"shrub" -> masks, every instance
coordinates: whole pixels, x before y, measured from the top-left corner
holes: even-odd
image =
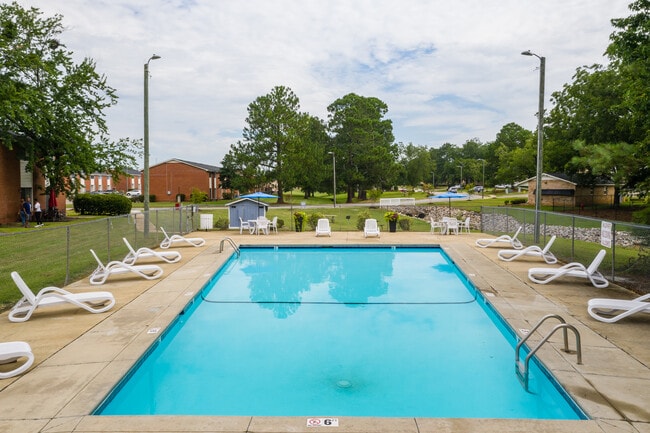
[[[397,212],[389,211],[390,212],[386,212],[384,215],[385,220],[389,222],[392,221],[398,221],[399,219],[399,215]]]
[[[368,191],[368,197],[371,201],[375,202],[379,201],[380,197],[382,196],[383,192],[381,189],[370,189],[372,190]]]
[[[304,223],[307,217],[306,213],[302,211],[295,211],[293,215],[294,220],[296,227],[296,231],[302,231],[304,227],[303,226]]]
[[[195,204],[206,202],[208,198],[208,194],[195,187],[192,190],[190,197],[191,202]]]
[[[364,210],[357,214],[357,219],[356,226],[358,230],[364,230],[365,224],[365,220],[369,218],[370,218],[370,214],[368,211]]]
[[[315,230],[317,226],[318,222],[318,219],[324,218],[324,214],[317,212],[311,213],[308,217],[307,221],[311,229],[311,230]]]
[[[216,228],[220,230],[227,230],[229,227],[229,219],[224,217],[220,217],[215,221],[214,226],[214,228]]]
[[[401,218],[398,220],[398,224],[401,230],[406,231],[410,231],[411,225],[411,219],[409,218]]]
[[[73,201],[74,211],[81,215],[109,215],[109,216],[130,214],[132,203],[128,197],[116,194],[78,194]]]
[[[524,204],[528,201],[527,200],[526,198],[513,198],[515,199],[511,199],[510,202],[512,205],[523,204]]]

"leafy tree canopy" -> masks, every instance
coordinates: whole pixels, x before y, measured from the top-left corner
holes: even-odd
[[[397,178],[399,171],[397,163],[398,149],[395,143],[392,128],[392,121],[383,117],[387,114],[388,108],[384,102],[374,97],[364,97],[351,93],[336,100],[328,107],[329,117],[328,127],[333,140],[333,150],[336,156],[338,178],[347,190],[347,202],[352,202],[356,190],[361,191],[362,199],[365,190],[373,187],[388,188],[393,185]]]
[[[0,107],[0,141],[4,146],[16,150],[20,158],[26,160],[28,169],[39,168],[55,190],[75,192],[77,185],[68,181],[76,175],[100,171],[112,173],[117,177],[136,164],[134,150],[139,148],[139,142],[127,138],[115,142],[109,141],[103,111],[118,102],[115,90],[106,84],[106,78],[96,72],[94,60],[87,58],[77,65],[72,59],[72,54],[61,41],[63,29],[62,16],[44,17],[37,8],[25,9],[14,2],[0,5]]]

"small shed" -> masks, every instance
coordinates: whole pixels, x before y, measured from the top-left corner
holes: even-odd
[[[265,216],[269,206],[269,204],[250,198],[241,198],[237,200],[226,204],[225,206],[229,208],[228,214],[229,216],[229,229],[240,229],[240,219],[243,221],[254,220],[261,216]]]

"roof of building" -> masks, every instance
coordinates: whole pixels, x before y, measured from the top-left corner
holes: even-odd
[[[158,164],[156,164],[152,167],[169,163],[180,163],[192,166],[205,171],[210,172],[220,172],[221,168],[217,166],[196,162],[184,160],[176,158],[171,159]]]

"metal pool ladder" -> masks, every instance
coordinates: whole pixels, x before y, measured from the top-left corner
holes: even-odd
[[[564,347],[563,351],[570,353],[568,342],[568,329],[572,330],[576,338],[576,344],[577,364],[582,364],[581,342],[579,332],[573,325],[567,324],[565,320],[560,316],[556,314],[549,314],[540,319],[539,321],[517,345],[515,351],[515,367],[517,376],[525,390],[528,391],[529,367],[530,358],[538,351],[543,344],[547,342],[552,335],[559,329],[563,329]],[[561,323],[555,326],[527,355],[523,363],[519,359],[520,348],[535,331],[547,320],[552,318],[558,319]]]
[[[220,242],[219,253],[223,252],[224,242],[226,241],[230,244],[237,254],[238,257],[240,257],[240,250],[233,240],[229,237],[224,237]]]

